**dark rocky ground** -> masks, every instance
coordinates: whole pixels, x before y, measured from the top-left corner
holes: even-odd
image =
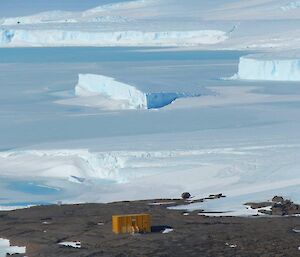
[[[300,229],[300,217],[251,217],[247,218],[235,217],[206,217],[194,212],[187,216],[181,211],[168,210],[165,206],[155,206],[149,205],[150,201],[138,201],[134,202],[123,202],[103,204],[64,205],[40,206],[27,209],[5,212],[0,212],[0,237],[11,239],[12,243],[20,246],[26,245],[28,250],[26,256],[33,257],[41,256],[46,257],[84,256],[89,257],[95,256],[116,257],[140,257],[144,256],[155,257],[187,257],[192,256],[199,257],[206,256],[215,257],[222,256],[277,257],[282,256],[291,257],[300,255],[298,248],[300,244],[300,233],[295,233],[292,229]],[[111,232],[111,215],[117,214],[144,213],[150,213],[152,217],[152,224],[155,230],[159,230],[160,226],[169,226],[175,229],[172,233],[165,234],[157,232],[140,235],[116,235]],[[57,245],[62,241],[74,241],[81,241],[82,249],[76,249]],[[105,223],[99,226],[98,223]]]
[[[258,209],[259,212],[264,214],[282,216],[300,214],[300,205],[295,203],[288,199],[285,199],[281,196],[274,196],[272,200],[271,201],[263,202],[255,202],[247,203],[245,204],[249,206],[253,209]],[[270,210],[259,210],[259,209],[265,207],[270,207]]]

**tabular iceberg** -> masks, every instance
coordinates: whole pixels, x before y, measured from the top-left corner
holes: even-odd
[[[29,46],[190,46],[188,45],[216,44],[226,40],[228,36],[226,32],[215,30],[183,31],[154,31],[150,32],[138,31],[114,31],[110,32],[104,31],[88,31],[66,30],[58,30],[22,29],[0,29],[0,47]]]
[[[79,74],[79,78],[78,83],[75,88],[75,94],[78,96],[84,97],[97,95],[114,100],[119,101],[123,103],[124,109],[147,109],[147,104],[146,95],[134,87],[127,84],[123,83],[117,81],[113,78],[105,76],[92,74]]]
[[[78,83],[75,88],[75,95],[81,99],[85,99],[85,101],[78,100],[77,105],[81,105],[93,107],[99,107],[103,109],[111,109],[109,110],[118,109],[158,109],[170,104],[178,98],[199,96],[199,94],[195,94],[171,92],[145,93],[130,85],[117,81],[113,78],[101,75],[91,74],[79,74],[79,78]],[[71,104],[75,104],[72,100]]]
[[[265,55],[249,55],[240,58],[239,63],[238,69],[238,73],[231,78],[235,79],[256,80],[282,81],[300,81],[300,58],[294,57],[271,56]]]

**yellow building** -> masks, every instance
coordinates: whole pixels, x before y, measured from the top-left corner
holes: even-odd
[[[124,233],[144,233],[151,232],[151,219],[149,214],[132,214],[128,215],[116,215],[112,216],[112,231],[117,234]]]

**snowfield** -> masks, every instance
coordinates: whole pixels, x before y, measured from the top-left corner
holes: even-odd
[[[265,200],[277,194],[283,194],[299,202],[299,190],[300,178],[297,173],[300,164],[297,160],[300,148],[300,144],[289,144],[273,145],[261,144],[236,147],[210,148],[195,150],[152,151],[134,151],[90,152],[84,149],[70,150],[61,149],[30,151],[15,151],[2,153],[0,157],[1,175],[8,177],[21,178],[25,173],[28,180],[40,180],[52,187],[57,186],[63,188],[63,196],[72,195],[72,197],[62,198],[64,202],[111,201],[130,199],[136,199],[136,187],[140,198],[156,198],[166,194],[170,197],[176,197],[180,191],[190,190],[196,198],[204,197],[212,193],[222,192],[227,198],[177,208],[192,210],[203,208],[207,211],[223,211],[231,215],[249,215],[254,214],[244,206],[245,202],[261,198]],[[101,196],[97,194],[100,179],[107,181],[107,185],[102,183]]]
[[[122,11],[130,9],[134,9],[142,7],[146,7],[154,4],[157,0],[138,0],[134,1],[121,3],[109,4],[102,5],[82,12],[78,12],[56,11],[52,11],[42,12],[37,14],[19,17],[3,18],[0,22],[1,25],[14,25],[23,24],[27,25],[32,24],[63,23],[73,23],[96,22],[122,22],[127,20],[120,16],[108,16],[102,15],[115,10]]]

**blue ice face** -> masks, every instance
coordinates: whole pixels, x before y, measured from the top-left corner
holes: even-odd
[[[14,32],[10,30],[6,30],[2,29],[1,31],[0,29],[1,41],[0,39],[0,44],[6,43],[5,44],[12,42],[11,41],[14,36]]]
[[[178,98],[181,97],[182,94],[174,93],[148,93],[147,95],[146,93],[147,105],[148,109],[154,109],[161,108],[171,103]]]
[[[146,93],[147,104],[147,108],[150,109],[156,109],[161,108],[167,105],[168,105],[174,101],[179,98],[188,97],[201,96],[199,95],[183,93],[148,93],[147,95]]]

